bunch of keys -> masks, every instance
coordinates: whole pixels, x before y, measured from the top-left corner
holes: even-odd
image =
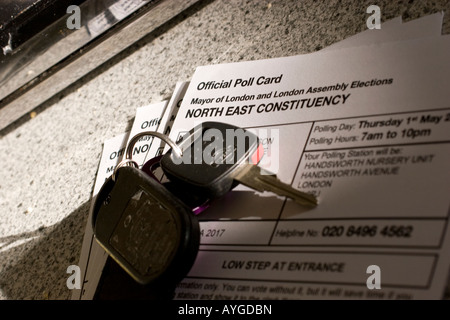
[[[223,196],[240,183],[258,191],[270,191],[289,198],[302,205],[312,207],[317,205],[317,199],[312,195],[304,193],[280,181],[275,175],[261,174],[261,169],[257,165],[263,153],[258,137],[249,131],[227,124],[215,122],[206,122],[194,127],[177,145],[166,136],[156,132],[144,132],[135,136],[130,142],[125,154],[126,158],[116,166],[113,174],[102,187],[95,200],[92,223],[96,240],[120,266],[138,282],[145,285],[152,283],[166,283],[173,286],[185,277],[195,261],[200,241],[200,229],[198,220],[195,214],[204,210],[208,201]],[[146,163],[141,170],[131,158],[134,144],[144,135],[158,136],[172,148],[167,153]],[[163,184],[152,175],[153,167],[159,166],[170,181]],[[223,139],[232,135],[233,139]]]

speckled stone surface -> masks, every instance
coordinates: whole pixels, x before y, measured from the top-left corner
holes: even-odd
[[[202,65],[286,56],[313,52],[366,29],[366,8],[371,4],[380,5],[383,21],[402,15],[405,21],[440,11],[449,12],[444,17],[443,34],[450,34],[450,1],[270,1],[215,1],[199,1],[199,2],[69,88],[37,109],[35,118],[28,116],[0,132],[0,299],[70,299],[72,292],[66,287],[67,267],[78,262],[89,209],[91,194],[102,149],[103,141],[127,130],[131,124],[137,107],[169,98],[177,81],[189,80],[197,66]]]

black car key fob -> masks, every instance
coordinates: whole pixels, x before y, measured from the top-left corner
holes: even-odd
[[[220,197],[224,195],[239,183],[231,177],[241,164],[251,160],[255,163],[259,162],[260,156],[263,152],[257,136],[249,131],[229,124],[216,122],[205,122],[198,125],[189,131],[178,145],[182,150],[183,154],[181,157],[170,150],[161,158],[161,167],[170,180],[179,185],[193,190],[212,199]]]
[[[92,222],[96,240],[120,266],[138,282],[142,284],[159,283],[176,284],[184,278],[194,263],[198,250],[200,239],[200,230],[197,218],[191,213],[189,208],[162,185],[137,168],[129,166],[123,166],[118,169],[113,178],[109,178],[103,185],[96,198],[94,206]]]

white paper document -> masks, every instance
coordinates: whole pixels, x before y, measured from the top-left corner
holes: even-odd
[[[303,207],[290,200],[270,192],[257,192],[240,184],[222,198],[212,200],[211,206],[199,215],[201,234],[200,250],[189,274],[177,287],[174,299],[439,299],[443,297],[450,271],[450,232],[448,224],[450,197],[450,92],[449,88],[450,62],[450,37],[440,35],[443,14],[439,13],[404,23],[398,18],[386,22],[380,31],[368,30],[315,53],[281,58],[198,67],[190,82],[177,83],[171,100],[138,109],[131,133],[106,141],[93,194],[94,198],[124,152],[126,142],[139,132],[153,130],[167,134],[174,142],[200,122],[211,121],[224,122],[248,129],[259,136],[265,152],[261,166],[277,175],[280,180],[300,190],[317,196],[320,205],[313,208]],[[73,295],[74,299],[92,299],[106,259],[106,253],[95,243],[89,221],[86,231],[80,263],[84,276],[83,288]],[[133,158],[140,166],[163,151],[164,144],[148,136],[138,141],[133,148]]]
[[[209,121],[224,122],[259,131],[273,130],[277,137],[264,143],[277,145],[279,166],[277,177],[294,187],[317,196],[320,204],[314,208],[306,208],[268,192],[259,193],[245,187],[238,187],[200,214],[202,234],[200,252],[188,276],[177,288],[176,299],[326,299],[371,298],[403,299],[442,298],[447,282],[450,263],[450,236],[448,226],[450,191],[450,91],[448,87],[450,71],[450,39],[446,37],[431,37],[421,39],[330,51],[275,59],[199,67],[193,76],[170,135],[173,140],[200,122]],[[379,289],[373,287],[377,276]]]

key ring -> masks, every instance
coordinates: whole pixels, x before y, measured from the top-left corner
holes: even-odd
[[[112,180],[115,181],[116,172],[120,167],[132,165],[136,168],[139,168],[139,166],[136,162],[132,160],[132,151],[134,146],[139,139],[145,136],[152,136],[156,137],[160,139],[169,145],[179,158],[183,155],[181,148],[166,135],[155,131],[145,131],[135,135],[130,141],[128,145],[126,150],[125,159],[120,162],[115,168],[112,175]]]

